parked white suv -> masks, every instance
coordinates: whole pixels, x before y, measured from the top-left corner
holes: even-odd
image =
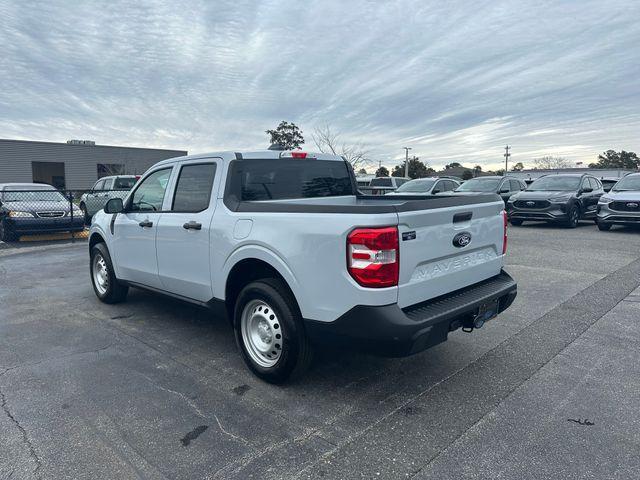
[[[359,195],[351,165],[336,155],[268,151],[244,153],[225,152],[169,159],[156,164],[141,178],[126,199],[114,198],[95,217],[90,231],[91,277],[97,297],[108,304],[124,300],[130,286],[145,288],[209,307],[222,307],[234,328],[243,359],[255,374],[270,382],[282,382],[295,371],[302,371],[311,358],[312,346],[324,342],[362,348],[380,355],[403,356],[416,353],[446,340],[449,332],[458,328],[473,330],[508,307],[516,296],[517,284],[502,270],[506,244],[506,217],[502,200],[497,195],[459,196],[434,196],[417,199]]]

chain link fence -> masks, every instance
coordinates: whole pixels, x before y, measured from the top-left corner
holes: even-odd
[[[43,185],[44,187],[30,190],[6,187],[0,190],[0,250],[53,242],[73,242],[86,239],[93,215],[103,208],[109,199],[117,197],[124,198],[130,190],[58,190],[52,187]]]

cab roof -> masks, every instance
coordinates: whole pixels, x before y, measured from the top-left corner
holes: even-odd
[[[221,158],[226,161],[247,159],[272,160],[283,158],[290,158],[292,152],[306,153],[308,159],[338,161],[346,161],[342,156],[317,152],[313,152],[302,149],[300,150],[292,150],[278,151],[270,150],[248,151],[239,152],[237,151],[226,151],[205,153],[172,158],[163,160],[154,165],[170,164],[170,163],[217,157]]]
[[[14,189],[33,190],[37,189],[40,190],[56,190],[52,185],[40,183],[0,183],[0,189],[4,190],[8,188]]]

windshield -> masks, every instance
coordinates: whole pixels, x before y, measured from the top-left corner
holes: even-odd
[[[114,189],[117,190],[130,190],[135,184],[137,180],[135,177],[120,177],[115,180]]]
[[[370,186],[375,187],[391,187],[392,183],[391,178],[387,177],[383,178],[378,178],[374,179],[370,182]]]
[[[407,182],[399,187],[396,191],[398,193],[420,193],[429,192],[434,184],[436,180],[428,179],[429,180],[412,180]]]
[[[454,191],[458,192],[462,191],[477,192],[492,192],[496,190],[501,179],[489,178],[475,178],[467,181],[463,184],[454,190]]]
[[[640,175],[635,175],[633,176],[629,176],[625,177],[618,182],[612,189],[612,191],[627,191],[631,190],[636,191],[640,191]]]
[[[581,177],[573,176],[546,176],[537,179],[526,189],[529,191],[559,191],[578,190],[581,181]]]
[[[19,191],[2,191],[2,202],[69,202],[60,192],[53,190],[46,190]]]

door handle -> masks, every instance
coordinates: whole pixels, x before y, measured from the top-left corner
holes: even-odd
[[[201,223],[195,222],[196,221],[191,221],[183,224],[183,228],[189,230],[201,230],[202,226]]]
[[[139,226],[144,228],[147,227],[152,227],[154,223],[148,220],[145,220],[141,222],[140,221]]]

